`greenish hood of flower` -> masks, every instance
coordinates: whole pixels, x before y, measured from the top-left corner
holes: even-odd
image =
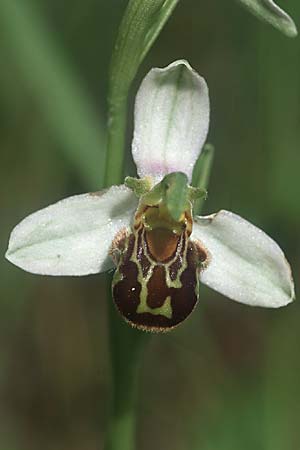
[[[197,199],[206,197],[206,190],[189,186],[186,174],[179,172],[174,172],[169,174],[168,174],[158,183],[153,186],[152,183],[151,178],[145,178],[139,179],[128,177],[125,180],[125,184],[134,191],[137,196],[142,198],[143,204],[150,206],[155,206],[160,205],[160,208],[165,210],[166,217],[168,215],[173,222],[179,222],[186,210],[188,210],[193,202]]]

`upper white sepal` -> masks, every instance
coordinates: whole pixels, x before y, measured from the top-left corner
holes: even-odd
[[[223,210],[210,216],[202,217],[195,217],[192,238],[200,240],[208,250],[210,254],[210,261],[207,268],[202,272],[201,281],[208,286],[230,298],[239,302],[255,306],[272,307],[276,308],[286,305],[295,299],[294,286],[290,267],[280,247],[265,233],[239,216],[227,211]]]
[[[107,270],[113,266],[112,261],[108,254],[113,238],[121,228],[129,226],[137,205],[137,200],[132,191],[122,185],[112,187],[106,191],[72,196],[47,207],[30,215],[14,228],[10,237],[6,258],[15,265],[29,272],[45,275],[84,275],[101,272]]]
[[[190,181],[194,165],[206,140],[209,123],[209,103],[208,88],[204,79],[197,74],[185,60],[177,60],[165,68],[153,68],[145,77],[136,96],[134,136],[132,146],[132,153],[140,177],[151,176],[158,182],[167,173],[179,171],[186,173]]]

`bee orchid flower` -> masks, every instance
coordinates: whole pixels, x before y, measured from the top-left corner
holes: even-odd
[[[167,331],[182,322],[193,311],[199,296],[199,284],[203,283],[233,300],[250,305],[276,308],[289,304],[294,298],[294,288],[290,267],[278,245],[262,231],[234,213],[223,210],[210,216],[193,217],[193,201],[204,193],[190,186],[193,168],[206,139],[209,122],[209,97],[206,82],[182,59],[162,69],[154,67],[144,79],[137,94],[135,105],[135,122],[132,153],[140,179],[126,178],[123,185],[111,187],[104,191],[72,196],[31,214],[15,227],[11,234],[6,258],[15,265],[29,272],[42,275],[77,276],[99,273],[116,267],[112,284],[113,299],[121,315],[133,326],[149,331]]]

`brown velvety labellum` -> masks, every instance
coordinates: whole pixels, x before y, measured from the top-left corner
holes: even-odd
[[[117,268],[113,281],[113,297],[117,308],[126,321],[133,326],[144,330],[157,332],[170,330],[186,319],[193,310],[198,300],[198,293],[199,273],[208,256],[204,248],[198,242],[190,241],[191,224],[182,226],[182,232],[175,232],[160,225],[150,230],[145,227],[139,215],[131,233],[124,237],[124,231],[120,236],[120,240],[117,236],[112,248],[112,255],[118,248],[121,255],[117,262]]]

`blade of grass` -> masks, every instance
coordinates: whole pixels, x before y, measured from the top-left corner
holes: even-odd
[[[103,127],[101,123],[101,115],[94,108],[89,100],[82,84],[61,49],[60,43],[55,41],[54,34],[47,30],[46,25],[31,3],[15,0],[1,0],[0,5],[0,22],[4,39],[3,45],[8,48],[28,86],[34,96],[66,156],[75,167],[82,180],[89,189],[98,189],[102,181],[105,151],[105,141]]]

